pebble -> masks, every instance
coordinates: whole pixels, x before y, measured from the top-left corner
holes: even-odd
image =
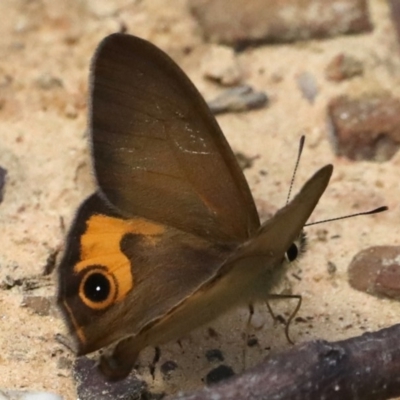
[[[385,297],[400,300],[400,246],[375,246],[363,250],[355,256],[349,265],[348,270],[348,277],[350,285],[354,288],[360,291],[379,297]]]
[[[5,189],[7,173],[7,170],[4,168],[0,166],[0,203],[3,201]]]
[[[178,364],[175,361],[169,360],[165,362],[160,366],[160,370],[163,375],[168,375],[172,372],[178,368]]]
[[[212,0],[189,0],[188,4],[191,11],[197,19],[205,37],[211,42],[227,44],[239,48],[246,46],[265,43],[288,42],[317,38],[335,37],[341,34],[351,34],[372,31],[367,0],[284,0],[276,1],[254,0],[250,1],[246,0]]]
[[[54,297],[48,297],[33,295],[24,295],[21,305],[22,307],[26,307],[32,310],[36,314],[42,316],[49,316],[54,302],[55,301]]]
[[[0,389],[0,400],[60,400],[64,399],[60,396],[49,392],[31,391],[19,391],[4,389]]]
[[[267,322],[265,310],[264,309],[261,311],[260,307],[256,307],[250,321],[251,326],[255,329],[258,330],[262,329],[266,323]]]
[[[297,84],[304,98],[308,100],[310,102],[309,103],[313,104],[318,94],[318,86],[315,78],[314,75],[309,72],[304,72],[297,76]]]
[[[107,0],[97,0],[94,2],[89,1],[84,3],[87,10],[97,18],[101,19],[107,17],[117,16],[120,11],[129,6],[131,2],[124,0],[115,0],[111,1]]]
[[[363,65],[361,61],[354,57],[345,53],[341,53],[336,56],[330,61],[325,70],[325,75],[326,79],[335,82],[339,82],[350,79],[357,76],[363,75],[364,71]]]
[[[135,375],[131,374],[126,378],[120,381],[112,382],[107,381],[97,367],[97,362],[87,357],[79,357],[75,362],[73,370],[73,376],[77,386],[77,393],[80,400],[129,400],[135,398],[144,398],[148,393],[145,382],[136,377]]]
[[[400,100],[388,93],[383,92],[381,93],[369,93],[357,98],[353,98],[346,96],[341,96],[331,99],[328,105],[328,120],[330,128],[330,133],[335,144],[335,151],[338,156],[344,156],[352,160],[368,160],[380,162],[387,161],[396,153],[400,146]]]
[[[209,372],[206,377],[205,380],[208,386],[209,385],[214,384],[226,379],[235,375],[234,371],[233,370],[230,366],[224,365],[220,365]]]
[[[220,361],[220,362],[224,361],[224,357],[222,351],[219,349],[209,349],[211,350],[207,350],[206,354],[205,354],[208,361],[211,362],[216,362]]]
[[[204,57],[200,67],[203,76],[219,83],[225,86],[232,86],[237,85],[242,81],[243,77],[242,72],[237,61],[235,53],[230,47],[224,46],[213,45],[209,50]]]
[[[248,169],[252,168],[253,165],[255,160],[259,157],[257,156],[250,157],[241,152],[236,152],[235,155],[237,161],[242,171],[246,169]]]
[[[258,345],[259,343],[257,337],[253,336],[252,336],[248,338],[247,342],[247,346],[250,347],[254,347]]]
[[[36,85],[40,88],[44,90],[51,90],[51,89],[63,87],[63,84],[61,79],[53,76],[51,74],[47,73],[42,73],[36,80]]]
[[[397,38],[399,42],[400,40],[400,2],[397,0],[389,0],[388,3],[389,3],[391,18],[394,24],[395,29],[397,34]]]
[[[243,85],[227,90],[213,100],[209,101],[208,104],[211,110],[214,114],[218,114],[228,112],[241,112],[261,108],[267,105],[268,101],[267,95],[263,92],[255,92],[253,88],[247,85]]]

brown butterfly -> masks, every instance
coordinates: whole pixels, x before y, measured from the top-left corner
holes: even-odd
[[[110,379],[121,379],[130,372],[140,351],[148,345],[155,345],[179,338],[195,328],[208,322],[234,306],[268,299],[274,286],[285,272],[285,254],[289,251],[293,259],[300,251],[294,244],[328,184],[333,169],[331,165],[324,166],[310,178],[298,195],[261,226],[249,187],[230,147],[205,101],[183,71],[162,51],[147,41],[126,34],[113,34],[102,41],[94,57],[92,67],[90,101],[90,124],[92,155],[98,190],[81,204],[69,232],[65,252],[59,267],[58,303],[65,317],[79,356],[91,352],[118,341],[112,355],[102,357],[100,367]]]

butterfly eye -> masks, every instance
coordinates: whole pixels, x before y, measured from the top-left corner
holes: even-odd
[[[289,248],[286,252],[285,254],[286,258],[289,262],[291,262],[297,259],[299,252],[298,245],[297,247],[296,243],[292,243]]]
[[[285,254],[285,257],[288,262],[292,262],[294,261],[305,252],[307,243],[306,236],[303,230],[300,234],[289,247]]]
[[[95,268],[90,269],[82,279],[79,291],[80,298],[89,308],[101,310],[111,305],[114,301],[117,295],[117,286],[114,277],[102,268]]]

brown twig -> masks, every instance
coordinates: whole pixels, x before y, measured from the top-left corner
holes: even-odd
[[[400,324],[372,333],[367,333],[347,340],[331,343],[324,341],[314,341],[299,345],[284,353],[270,357],[255,367],[238,376],[234,377],[219,384],[188,394],[181,394],[167,398],[171,400],[192,400],[235,399],[253,400],[258,399],[281,400],[337,400],[357,399],[368,400],[381,400],[400,396]]]

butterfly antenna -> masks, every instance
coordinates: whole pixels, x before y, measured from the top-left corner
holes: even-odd
[[[382,206],[375,209],[369,211],[356,213],[334,218],[327,219],[319,221],[308,223],[304,226],[309,226],[328,222],[340,220],[363,215],[368,215],[380,213],[385,211],[388,210],[388,206]]]
[[[297,158],[291,180],[289,188],[288,196],[287,197],[286,204],[288,204],[290,199],[291,194],[295,178],[299,164],[300,160],[304,145],[305,140],[305,136],[303,134],[300,139],[299,148]]]

